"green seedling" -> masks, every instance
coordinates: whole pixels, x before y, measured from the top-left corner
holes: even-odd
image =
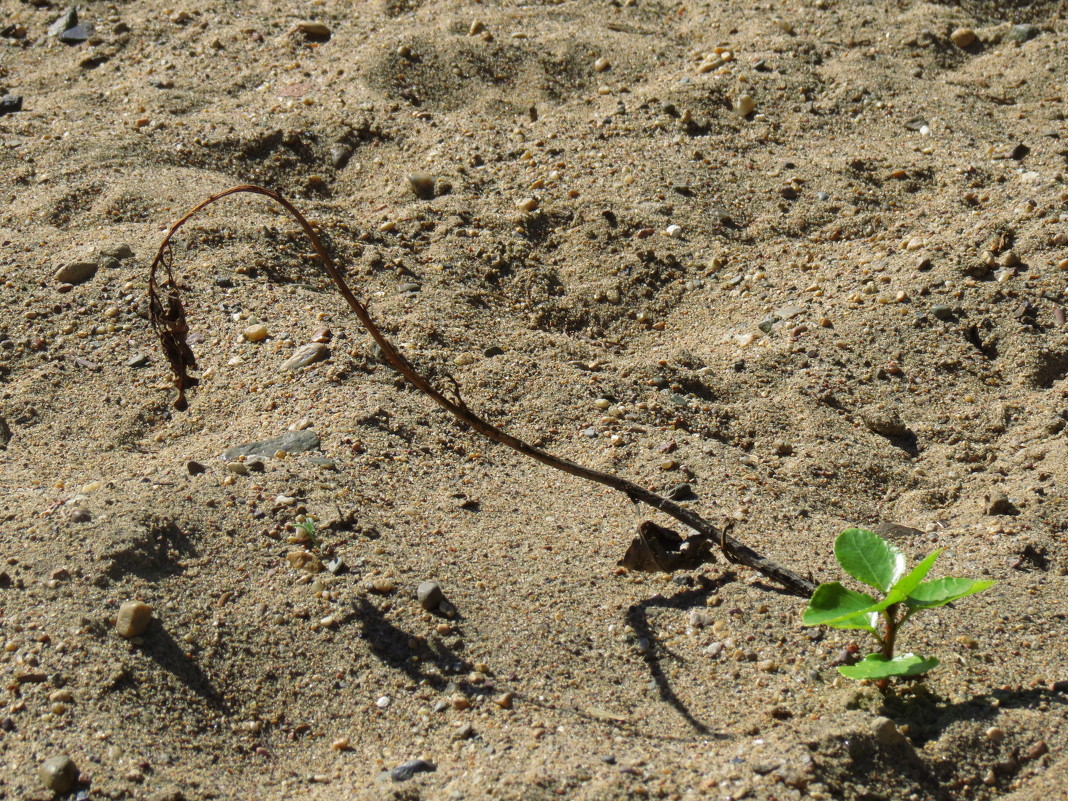
[[[924,657],[911,653],[895,655],[899,627],[920,611],[943,606],[986,589],[996,582],[989,580],[979,581],[961,578],[945,578],[923,581],[942,550],[934,552],[908,572],[905,557],[900,550],[873,532],[852,527],[839,535],[834,546],[836,559],[847,574],[883,594],[882,599],[846,588],[839,582],[821,583],[812,596],[802,618],[804,626],[826,625],[834,628],[862,630],[871,634],[879,644],[879,651],[868,655],[857,664],[840,666],[838,671],[847,678],[884,680],[894,677],[921,676],[939,663],[935,657]]]
[[[307,540],[313,548],[318,546],[318,541],[316,537],[316,531],[314,518],[306,517],[292,524],[295,529],[302,530],[307,536]]]

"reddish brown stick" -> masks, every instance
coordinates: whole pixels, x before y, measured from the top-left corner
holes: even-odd
[[[379,347],[386,361],[412,384],[458,419],[484,436],[517,452],[563,472],[618,490],[634,502],[641,502],[667,514],[719,544],[730,560],[752,568],[778,583],[791,593],[803,597],[809,597],[816,588],[815,583],[762,556],[691,511],[624,478],[586,467],[543,451],[504,431],[475,414],[458,398],[449,398],[427,381],[405,358],[375,324],[366,308],[353,294],[311,225],[297,209],[277,192],[256,185],[240,185],[209,197],[172,225],[164,239],[150,267],[149,289],[152,321],[175,374],[179,396],[175,406],[185,408],[185,389],[197,382],[187,374],[187,368],[195,368],[195,359],[185,340],[188,330],[169,258],[170,239],[198,211],[228,195],[239,193],[259,194],[277,202],[289,212],[304,230],[324,267],[340,293]],[[158,291],[157,272],[161,265],[167,274],[166,308]]]

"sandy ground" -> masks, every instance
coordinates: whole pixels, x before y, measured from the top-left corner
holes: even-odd
[[[65,9],[43,0],[0,0],[0,86],[9,96],[0,120],[0,799],[51,799],[38,767],[67,754],[75,772],[49,781],[80,799],[764,799],[1055,799],[1065,788],[1066,717],[1068,283],[1068,30],[1064,3],[654,2],[273,2],[85,3],[69,44],[48,30]],[[314,220],[371,312],[413,363],[444,387],[453,375],[468,406],[531,443],[662,492],[690,484],[690,507],[759,551],[818,581],[839,579],[830,546],[846,525],[898,524],[891,537],[913,560],[944,547],[934,574],[997,579],[996,587],[905,629],[902,647],[942,659],[927,681],[888,697],[839,677],[834,667],[857,636],[800,627],[803,604],[751,571],[722,563],[674,575],[627,572],[616,567],[642,518],[671,523],[608,489],[562,475],[469,433],[389,369],[324,276],[295,223],[263,199],[229,198],[197,217],[175,238],[174,263],[186,300],[201,382],[177,412],[170,374],[146,318],[147,266],[169,224],[208,194],[249,181],[280,190]],[[133,599],[152,605],[152,624],[132,640],[115,632],[120,605]],[[225,449],[285,434],[292,444],[234,464]],[[437,580],[456,614],[424,612],[415,587]],[[317,339],[329,357],[292,371],[283,362]],[[315,542],[295,543],[300,514],[316,518]],[[435,767],[406,779],[388,772],[415,758]]]

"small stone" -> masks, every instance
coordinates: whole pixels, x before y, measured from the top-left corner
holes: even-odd
[[[438,582],[426,581],[420,584],[417,589],[417,598],[421,606],[424,610],[432,612],[437,610],[439,606],[444,599],[444,594]]]
[[[756,102],[749,94],[743,94],[733,100],[733,110],[739,116],[744,118],[749,116],[756,108]]]
[[[93,25],[79,24],[67,29],[58,35],[58,41],[63,43],[72,45],[79,44],[86,41],[93,35],[94,31]]]
[[[461,725],[455,732],[453,736],[455,740],[464,740],[469,739],[474,736],[475,732],[473,725],[468,722]]]
[[[664,232],[668,237],[675,238],[680,238],[682,230],[681,226],[675,224],[667,226]]]
[[[950,307],[942,305],[936,305],[931,308],[931,314],[936,318],[943,321],[951,321],[954,316]]]
[[[494,698],[493,703],[502,709],[512,709],[514,696],[512,692],[506,692]]]
[[[309,21],[304,21],[297,23],[296,29],[310,37],[325,38],[331,36],[331,30],[329,26],[324,23]]]
[[[505,353],[504,349],[498,346],[490,346],[483,351],[483,356],[487,358],[491,358],[502,355]]]
[[[347,570],[347,565],[341,557],[336,557],[328,562],[326,566],[327,571],[334,575],[339,575],[345,573]]]
[[[611,65],[607,58],[603,57],[599,57],[594,63],[594,68],[595,72],[601,73],[606,71],[610,69]]]
[[[407,178],[411,189],[416,196],[421,199],[428,200],[433,198],[435,193],[436,178],[431,175],[423,173],[412,173]]]
[[[150,358],[145,354],[137,354],[127,359],[126,364],[127,367],[133,369],[139,369],[148,366],[150,362]]]
[[[485,32],[485,25],[481,20],[476,20],[471,23],[468,32],[468,36],[475,36]]]
[[[66,11],[51,24],[48,29],[48,35],[57,37],[65,31],[77,25],[79,20],[76,7],[73,6],[66,9]]]
[[[1046,741],[1040,740],[1029,747],[1025,753],[1026,760],[1031,761],[1035,760],[1046,754],[1049,750]]]
[[[966,49],[972,46],[976,40],[976,34],[972,29],[965,27],[961,27],[954,30],[950,35],[950,39],[954,45],[961,49]]]
[[[202,464],[193,460],[187,461],[185,466],[186,470],[189,475],[199,475],[205,473],[208,469]]]
[[[262,324],[255,324],[248,327],[243,331],[242,335],[248,342],[259,342],[265,340],[269,335],[268,329]]]
[[[58,755],[45,760],[38,766],[38,773],[43,785],[57,795],[63,795],[68,793],[73,789],[78,775],[78,771],[72,759],[66,755]]]
[[[332,168],[340,170],[344,168],[348,163],[352,155],[352,149],[347,145],[339,143],[332,146],[329,150],[329,157]]]
[[[295,371],[330,357],[330,350],[325,344],[313,342],[297,348],[291,356],[281,364],[280,369],[284,371]]]
[[[761,660],[756,663],[757,670],[764,672],[774,672],[778,670],[778,663],[773,660]]]
[[[286,558],[293,568],[299,571],[310,573],[317,573],[322,571],[323,567],[321,561],[313,554],[304,550],[297,550],[287,554]]]
[[[988,786],[992,786],[996,785],[998,780],[995,770],[991,767],[986,773],[982,779],[983,784]]]
[[[401,294],[414,293],[421,291],[421,285],[413,282],[402,283],[398,288],[398,290]]]
[[[773,449],[776,455],[781,456],[789,456],[793,454],[794,450],[792,445],[788,442],[781,440],[776,440],[773,444]]]
[[[334,740],[330,748],[335,751],[346,751],[351,749],[350,740],[348,737],[341,737]]]
[[[152,618],[152,607],[140,601],[126,601],[120,607],[116,619],[115,628],[118,634],[127,639],[139,636],[146,631]]]
[[[387,708],[391,705],[391,700],[389,696],[381,696],[376,700],[375,704],[377,708],[383,709]]]
[[[0,99],[0,116],[21,111],[23,106],[23,98],[19,95],[4,94]]]
[[[477,357],[473,354],[469,353],[463,353],[454,358],[454,364],[457,366],[467,366],[473,364],[477,361]]]
[[[1036,25],[1030,24],[1016,24],[1011,27],[1009,31],[1004,35],[1004,40],[1020,44],[1024,43],[1040,35],[1041,31]]]
[[[289,454],[297,454],[316,449],[320,446],[320,439],[314,431],[307,429],[305,430],[288,432],[266,440],[233,446],[223,451],[223,458],[229,460],[236,460],[240,457],[259,456],[266,458],[274,458],[279,451]]]
[[[77,260],[68,263],[58,268],[54,274],[54,280],[59,283],[72,284],[81,284],[95,276],[98,269],[98,265],[95,261],[81,260]]]
[[[908,434],[908,430],[896,409],[886,404],[879,403],[868,406],[861,410],[860,416],[865,425],[874,433],[888,438],[899,437]]]
[[[1004,739],[1006,735],[1005,730],[999,727],[991,727],[985,730],[985,735],[988,740],[996,742]]]
[[[1012,505],[1007,495],[1003,491],[995,490],[985,495],[984,513],[991,516],[1009,514],[1012,510]]]
[[[392,593],[395,589],[395,583],[392,579],[384,578],[377,578],[370,581],[367,586],[372,591],[381,594],[387,594]]]
[[[406,781],[412,778],[416,773],[436,771],[436,764],[420,759],[413,759],[405,762],[391,770],[389,775],[392,780],[397,782]]]
[[[240,476],[248,476],[250,471],[248,466],[245,462],[237,461],[233,461],[226,464],[226,468],[229,473]]]
[[[872,723],[872,731],[878,743],[885,747],[893,747],[905,743],[905,738],[892,719],[884,717],[876,717]]]
[[[532,197],[528,197],[518,202],[517,207],[522,211],[529,213],[536,211],[539,207],[538,200]]]
[[[668,493],[666,497],[670,500],[678,502],[695,500],[697,497],[689,483],[682,483],[672,488]]]

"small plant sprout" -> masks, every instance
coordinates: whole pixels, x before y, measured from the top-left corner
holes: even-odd
[[[299,542],[308,542],[313,547],[318,547],[318,542],[316,535],[315,521],[312,517],[300,515],[292,525],[295,531],[294,541]]]
[[[884,680],[894,677],[910,677],[924,674],[938,664],[938,659],[909,653],[895,655],[899,627],[919,611],[943,606],[986,589],[996,582],[989,580],[979,581],[961,578],[945,578],[923,581],[942,550],[934,552],[908,572],[905,557],[900,550],[873,532],[851,527],[837,537],[834,548],[836,559],[847,574],[883,594],[882,599],[846,588],[839,582],[821,583],[812,596],[802,618],[804,626],[826,625],[834,628],[864,630],[871,634],[879,644],[879,651],[868,655],[857,664],[839,666],[839,672],[847,678]]]

